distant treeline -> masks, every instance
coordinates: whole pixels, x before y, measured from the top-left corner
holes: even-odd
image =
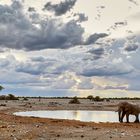
[[[79,99],[83,99],[98,100],[102,100],[100,101],[107,100],[140,100],[140,98],[138,97],[132,97],[134,98],[126,97],[113,97],[109,98],[111,97],[107,98],[103,98],[99,96],[96,96],[94,97],[90,95],[86,97],[76,97],[78,96],[72,97],[66,97],[68,96],[64,97],[44,97],[40,96],[36,97],[26,96],[26,98],[31,99],[71,99],[76,98],[74,97],[78,98]],[[21,97],[17,97],[20,98],[25,98],[25,96],[19,96]]]
[[[138,97],[132,97],[134,98],[127,97],[123,97],[117,98],[119,97],[115,97],[113,98],[108,98],[106,99],[117,100],[140,100],[140,98]]]
[[[103,101],[118,100],[140,100],[140,98],[138,97],[132,97],[134,98],[126,97],[117,97],[107,98],[103,98],[99,96],[95,96],[95,97],[91,95],[90,95],[86,97],[76,97],[78,96],[72,97],[66,97],[68,96],[64,97],[42,97],[40,96],[36,97],[26,96],[22,96],[16,97],[16,96],[12,94],[7,94],[9,95],[0,95],[0,100],[17,100],[21,99],[25,100],[32,99],[40,99],[38,100],[45,99],[76,99],[74,98],[79,99],[88,99],[92,101]]]

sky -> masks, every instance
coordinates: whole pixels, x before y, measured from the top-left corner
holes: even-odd
[[[20,96],[47,96],[51,97],[56,96],[73,96],[86,97],[89,95],[105,97],[140,97],[140,27],[140,0],[125,0],[121,1],[111,0],[61,0],[4,0],[0,0],[0,83],[5,89],[0,92],[0,94],[7,94],[11,93]]]

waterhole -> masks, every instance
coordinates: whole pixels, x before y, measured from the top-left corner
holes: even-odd
[[[21,116],[34,117],[47,118],[60,119],[77,120],[87,122],[119,122],[118,119],[118,113],[113,111],[94,111],[78,110],[55,110],[53,111],[34,111],[18,112],[14,113],[14,115]],[[135,120],[135,116],[131,115],[129,117],[130,122],[133,122]],[[125,121],[126,121],[125,117],[124,120]]]

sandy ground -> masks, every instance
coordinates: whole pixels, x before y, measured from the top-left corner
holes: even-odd
[[[10,101],[6,102],[4,101],[0,101],[0,140],[110,140],[108,139],[117,140],[140,140],[140,123],[100,123],[88,122],[84,122],[69,120],[47,119],[31,117],[21,117],[12,115],[14,111],[15,112],[19,111],[38,110],[111,110],[115,111],[117,109],[116,105],[119,101],[101,102],[92,102],[86,99],[82,99],[80,100],[81,104],[69,104],[69,99],[41,99],[40,103],[38,99],[31,99],[27,101]],[[140,104],[140,101],[130,101],[132,102]]]

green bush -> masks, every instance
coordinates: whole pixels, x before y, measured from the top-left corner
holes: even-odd
[[[102,101],[105,100],[99,97],[101,96],[96,96],[94,99],[94,101],[98,101],[96,102],[100,101]]]
[[[19,99],[12,94],[8,94],[7,99],[12,100],[17,100]]]
[[[91,95],[90,95],[86,97],[88,98],[86,99],[93,100],[94,97]]]
[[[1,95],[0,98],[0,100],[6,100],[6,96],[5,95]]]
[[[4,88],[4,86],[3,88],[0,84],[0,90],[3,90]]]
[[[0,100],[19,100],[17,96],[16,98],[13,94],[10,94],[6,95],[2,95],[0,96]]]
[[[80,104],[80,102],[76,96],[68,102],[71,104]]]
[[[28,98],[27,97],[23,97],[24,102],[25,101],[28,101]]]

